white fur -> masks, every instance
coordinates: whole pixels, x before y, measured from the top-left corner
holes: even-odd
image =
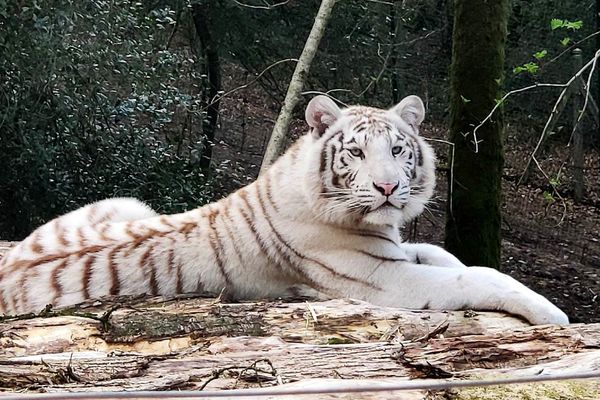
[[[78,254],[77,239],[83,235],[87,246],[96,246],[89,290],[92,298],[107,296],[111,286],[110,265],[118,264],[119,294],[148,293],[151,286],[150,266],[154,268],[159,294],[167,295],[176,293],[177,280],[173,264],[180,268],[182,292],[203,290],[219,294],[224,289],[232,298],[247,299],[288,295],[295,291],[323,297],[352,297],[385,306],[412,308],[502,310],[522,316],[533,323],[569,323],[566,315],[547,300],[506,275],[489,268],[464,266],[456,257],[434,245],[401,243],[398,232],[400,227],[421,213],[433,192],[435,181],[435,158],[432,149],[417,133],[424,116],[424,105],[417,96],[410,96],[388,111],[356,106],[342,110],[328,98],[320,96],[309,102],[305,116],[313,134],[305,135],[262,176],[255,182],[219,202],[181,214],[160,217],[138,201],[125,199],[107,200],[101,208],[118,208],[111,220],[98,226],[89,223],[89,207],[76,211],[48,224],[7,255],[0,271],[7,272],[0,282],[0,293],[7,304],[6,312],[36,311],[52,300],[59,306],[82,301],[82,273],[87,255]],[[17,265],[40,256],[32,252],[39,234],[47,255],[69,252],[69,264],[57,277],[65,293],[59,296],[47,288],[52,273],[64,258],[36,266],[33,274]],[[377,190],[376,182],[393,182],[398,184],[395,192],[387,196]],[[70,240],[66,250],[56,239],[56,223]],[[339,177],[349,170],[354,178],[340,184]],[[22,301],[20,282],[26,282]],[[421,165],[417,164],[416,149],[420,155]]]

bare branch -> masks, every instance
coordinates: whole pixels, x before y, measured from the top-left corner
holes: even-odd
[[[366,0],[373,3],[383,4],[393,6],[395,6],[395,3],[381,0]]]
[[[600,50],[598,50],[595,55],[586,83],[584,88],[586,93],[584,103],[577,120],[577,122],[579,122],[583,116],[587,107],[590,98],[591,82],[593,74],[596,68],[598,58],[599,58],[600,54]]]
[[[536,88],[545,87],[556,87],[563,88],[569,85],[567,84],[538,83],[536,84],[521,88],[510,91],[503,96],[492,109],[488,115],[473,129],[472,133],[474,138],[473,140],[475,144],[475,153],[479,152],[478,151],[478,147],[477,132],[486,122],[490,120],[499,107],[503,105],[506,99],[515,94],[531,90]]]
[[[600,31],[597,31],[578,41],[573,43],[573,44],[565,49],[560,53],[545,64],[546,65],[553,63],[565,54],[571,51],[582,43],[600,34]]]
[[[242,1],[235,0],[231,0],[235,3],[240,6],[255,9],[270,10],[275,8],[281,6],[288,4],[290,0],[286,0],[281,2],[264,6],[253,5],[241,2]]]
[[[261,77],[271,69],[276,66],[288,62],[298,62],[298,60],[290,58],[291,59],[283,59],[276,62],[270,65],[258,74],[255,78],[248,82],[242,85],[228,91],[224,93],[214,97],[211,102],[205,107],[201,109],[204,110],[213,104],[214,104],[224,98],[233,93],[246,88],[258,81]]]
[[[557,113],[558,107],[561,102],[566,95],[568,89],[575,80],[576,80],[589,68],[596,65],[597,58],[600,57],[600,50],[598,50],[592,60],[589,61],[566,82],[563,86],[564,87],[555,103],[551,113],[547,120],[545,125],[541,133],[538,141],[527,163],[523,173],[517,184],[520,185],[524,177],[531,164],[531,161],[534,161],[537,167],[541,170],[540,164],[536,158],[536,155],[545,138],[549,127],[553,119]],[[542,171],[545,177],[548,176]]]
[[[331,93],[336,92],[348,92],[354,95],[354,96],[358,96],[351,90],[347,89],[343,89],[339,88],[341,89],[332,89],[325,92],[319,91],[305,91],[301,93],[302,96],[311,94],[318,95],[324,95],[334,100],[339,103],[345,107],[349,107],[350,106],[346,103],[331,95]]]

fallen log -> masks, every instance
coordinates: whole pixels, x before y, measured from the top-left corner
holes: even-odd
[[[227,389],[272,388],[300,389],[371,384],[466,381],[476,379],[548,376],[564,373],[597,372],[600,368],[600,324],[557,326],[529,326],[523,321],[502,313],[474,312],[415,311],[377,306],[349,299],[340,299],[321,302],[304,301],[286,302],[276,300],[226,304],[214,298],[181,296],[172,299],[154,298],[112,298],[57,310],[47,309],[36,315],[4,317],[0,325],[0,393],[53,393],[103,391],[117,392],[183,390],[201,392]],[[596,380],[487,388],[455,389],[431,392],[425,389],[403,392],[402,398],[418,399],[433,398],[548,398],[600,398],[600,383]],[[361,393],[360,398],[388,398],[393,395],[387,392]],[[357,394],[348,393],[346,398],[356,398]]]

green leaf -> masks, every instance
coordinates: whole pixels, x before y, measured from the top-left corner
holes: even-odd
[[[565,21],[565,25],[564,26],[565,28],[573,30],[577,30],[581,29],[583,25],[583,21],[579,20],[578,21],[568,22],[570,21]]]
[[[553,18],[550,22],[551,28],[553,30],[563,27],[565,23],[566,22],[560,19]]]
[[[526,69],[528,73],[535,74],[539,69],[539,68],[538,64],[531,62],[529,63],[524,64],[524,66]]]
[[[560,185],[560,180],[557,176],[556,178],[551,178],[549,181],[550,185],[554,187],[556,187]]]
[[[523,64],[522,66],[518,66],[513,69],[513,72],[515,75],[520,73],[525,72],[532,74],[536,74],[537,73],[539,69],[539,65],[533,62],[528,62],[530,63]]]
[[[534,57],[539,60],[543,58],[547,55],[547,50],[544,49],[544,50],[539,51],[535,53],[534,52]]]
[[[569,29],[575,31],[573,30],[578,30],[582,28],[583,24],[583,20],[572,21],[557,19],[553,19],[550,21],[551,29],[554,30],[561,28]]]
[[[560,42],[562,44],[560,45],[567,46],[571,41],[572,40],[568,37],[563,38]]]
[[[544,191],[543,194],[543,198],[549,203],[553,203],[555,200],[551,193]]]
[[[465,104],[471,102],[471,100],[466,98],[465,97],[461,95],[461,97],[460,95],[461,99]]]

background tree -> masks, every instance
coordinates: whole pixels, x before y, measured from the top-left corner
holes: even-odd
[[[221,76],[221,65],[218,47],[218,42],[212,34],[215,30],[212,22],[213,10],[215,6],[214,2],[209,0],[196,2],[191,5],[193,21],[196,33],[198,38],[201,57],[204,62],[204,74],[207,78],[208,88],[206,95],[205,105],[206,111],[206,118],[203,131],[204,135],[201,152],[200,167],[207,173],[209,172],[215,135],[217,127],[220,101],[219,97],[222,89]]]
[[[290,81],[284,102],[276,122],[263,158],[263,162],[261,168],[261,172],[265,172],[282,152],[285,148],[289,133],[289,126],[294,109],[301,97],[301,92],[309,73],[311,64],[324,33],[333,8],[335,4],[335,0],[322,0],[321,5],[315,19],[315,21]]]
[[[451,111],[450,140],[454,145],[453,174],[449,194],[445,242],[447,249],[468,265],[500,266],[501,222],[501,181],[504,158],[503,149],[503,122],[501,111],[474,135],[473,130],[495,105],[499,95],[504,72],[504,55],[508,10],[508,0],[499,0],[494,2],[455,0],[452,61],[451,72]]]

